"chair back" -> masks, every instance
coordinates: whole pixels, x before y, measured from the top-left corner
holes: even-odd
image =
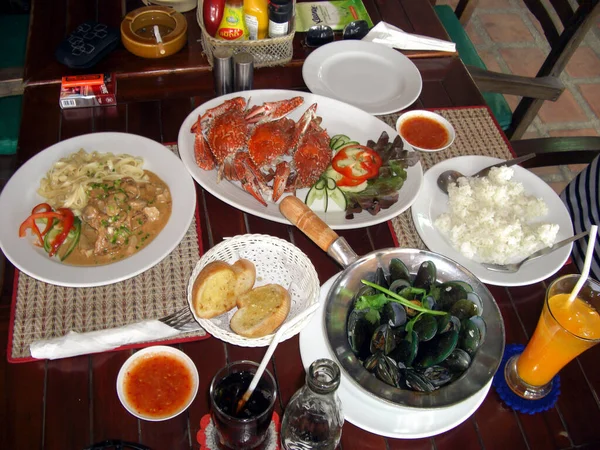
[[[539,0],[523,0],[525,4],[538,21],[551,48],[550,52],[538,72],[535,78],[548,77],[558,78],[586,34],[593,25],[600,12],[600,0],[578,0],[578,6],[574,9],[569,0],[549,0],[548,4]],[[524,97],[515,110],[512,123],[507,132],[509,138],[520,138],[537,114],[543,103],[543,99]]]

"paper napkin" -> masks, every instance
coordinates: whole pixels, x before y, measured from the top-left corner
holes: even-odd
[[[391,47],[403,50],[426,50],[453,52],[457,51],[455,43],[425,36],[407,33],[392,25],[382,21],[375,25],[363,39],[365,41],[382,44]]]
[[[127,325],[122,327],[83,333],[71,331],[63,337],[36,341],[29,346],[32,357],[39,359],[56,359],[106,351],[125,345],[167,338],[177,335],[180,331],[157,320],[150,320]]]

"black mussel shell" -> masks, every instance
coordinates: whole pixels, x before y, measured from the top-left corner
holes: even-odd
[[[450,382],[453,378],[452,374],[448,368],[438,365],[430,366],[421,373],[434,387],[438,388]]]
[[[355,297],[357,300],[361,297],[364,296],[368,296],[375,295],[379,293],[380,292],[371,287],[366,285],[362,285],[359,289]]]
[[[359,359],[363,359],[369,356],[371,352],[369,350],[371,338],[376,327],[365,318],[365,316],[368,310],[358,310],[354,309],[349,316],[347,326],[349,343],[352,350]]]
[[[436,299],[431,295],[427,295],[422,301],[422,306],[430,310],[438,310],[438,307]]]
[[[397,294],[400,294],[404,289],[412,287],[409,281],[401,279],[393,281],[390,285],[389,290]]]
[[[370,352],[372,353],[381,352],[387,355],[396,348],[396,342],[394,332],[388,324],[385,324],[378,326],[373,334],[370,344]]]
[[[415,366],[423,369],[440,363],[446,359],[456,347],[459,339],[459,333],[453,329],[444,333],[436,335],[433,339],[427,342],[421,343],[418,356],[415,362]]]
[[[417,334],[420,341],[429,341],[436,335],[438,328],[437,322],[434,316],[430,314],[426,314],[421,316],[414,322],[413,329]]]
[[[424,261],[420,266],[413,282],[413,287],[418,288],[424,289],[427,291],[429,291],[436,281],[437,273],[435,264],[431,261]]]
[[[482,341],[481,331],[477,323],[469,319],[464,319],[466,320],[461,321],[461,327],[460,336],[458,344],[458,347],[462,349],[468,353],[472,358],[479,347]]]
[[[406,266],[401,260],[397,258],[393,258],[390,263],[389,269],[390,275],[390,283],[400,280],[406,281],[410,283],[411,278],[409,270]]]
[[[440,309],[444,311],[449,311],[452,306],[458,301],[467,298],[467,292],[463,286],[455,282],[451,281],[450,282],[446,282],[439,285],[439,298],[438,300]]]
[[[383,308],[381,320],[381,323],[387,323],[391,327],[397,327],[401,326],[405,324],[407,320],[407,316],[405,308],[400,304],[393,301],[389,301]]]
[[[446,314],[444,315],[436,315],[435,317],[437,322],[438,332],[439,333],[443,333],[449,330],[451,326],[450,324],[450,320],[452,316],[450,314]]]
[[[384,289],[389,289],[389,284],[386,278],[383,268],[379,267],[378,267],[375,274],[375,283],[382,287],[386,288]]]
[[[467,370],[471,362],[471,358],[469,354],[465,351],[459,348],[455,348],[453,351],[441,364],[449,369],[451,373],[456,374],[460,374]]]
[[[396,387],[401,387],[401,379],[400,370],[395,361],[391,358],[383,355],[378,359],[375,371],[376,377],[387,384]]]
[[[370,372],[374,372],[377,366],[378,359],[383,355],[379,352],[376,353],[371,355],[364,360],[363,365],[366,370]]]
[[[431,392],[435,390],[435,386],[426,378],[422,375],[412,369],[403,370],[404,381],[407,387],[412,390],[420,392]]]
[[[412,366],[414,360],[417,354],[419,344],[418,335],[413,330],[410,335],[405,336],[405,338],[398,342],[395,349],[389,354],[396,362],[401,363],[408,367]]]
[[[460,320],[467,319],[480,313],[479,309],[477,305],[471,301],[465,298],[460,300],[453,304],[451,308],[449,309],[449,313],[455,316]]]

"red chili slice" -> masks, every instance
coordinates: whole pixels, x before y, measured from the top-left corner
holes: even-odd
[[[382,161],[378,153],[368,147],[357,144],[353,144],[344,147],[338,151],[332,162],[332,167],[338,172],[348,178],[356,180],[361,180],[359,184],[368,179],[378,176]]]

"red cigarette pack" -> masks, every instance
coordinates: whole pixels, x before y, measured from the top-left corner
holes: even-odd
[[[87,75],[63,77],[61,84],[59,103],[62,109],[84,107],[99,106],[116,105],[116,83],[114,78],[114,74],[102,74],[98,75]]]

